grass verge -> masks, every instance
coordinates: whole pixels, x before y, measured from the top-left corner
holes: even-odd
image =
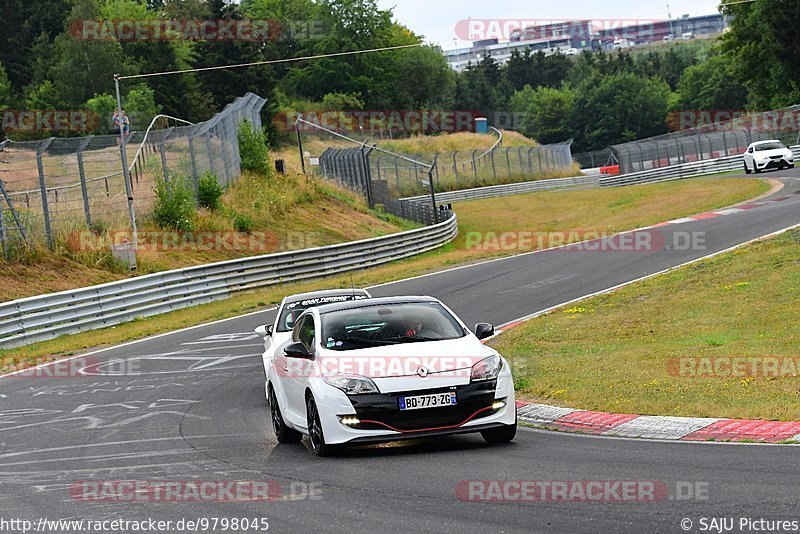
[[[459,203],[455,207],[459,217],[460,235],[455,241],[437,250],[416,257],[353,273],[353,283],[362,287],[427,273],[456,265],[513,254],[520,250],[498,250],[466,247],[465,235],[469,232],[500,232],[510,230],[539,230],[568,232],[575,229],[595,228],[610,232],[622,231],[735,203],[763,193],[770,187],[765,182],[749,179],[722,179],[681,181],[650,185],[583,191],[545,192]],[[350,287],[350,275],[346,274],[312,282],[280,285],[256,292],[240,294],[229,299],[96,331],[67,336],[17,349],[0,350],[0,357],[6,370],[11,366],[78,353],[90,348],[117,344],[160,333],[252,312],[278,302],[286,294],[333,287]],[[683,199],[679,206],[675,198]]]
[[[800,267],[800,229],[783,234],[580,303],[533,320],[499,336],[492,344],[514,363],[519,395],[542,402],[592,410],[659,415],[787,420],[800,420]]]

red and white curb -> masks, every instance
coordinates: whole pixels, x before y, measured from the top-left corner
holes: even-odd
[[[657,224],[648,228],[658,228],[666,226],[702,220],[712,219],[717,217],[735,214],[758,208],[762,206],[776,203],[791,199],[794,196],[800,194],[800,192],[796,192],[788,195],[761,201],[752,202],[728,208],[716,210],[688,217],[680,218]]]
[[[789,422],[754,420],[634,415],[580,410],[517,401],[518,420],[522,423],[552,430],[631,438],[689,441],[747,442],[776,443],[800,442],[800,422]]]

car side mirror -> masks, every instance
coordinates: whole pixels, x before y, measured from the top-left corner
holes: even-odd
[[[303,359],[313,359],[313,356],[308,350],[304,344],[300,342],[296,342],[289,345],[284,349],[285,354],[287,357]]]
[[[262,337],[264,337],[271,336],[273,331],[273,326],[271,325],[261,325],[255,329],[255,333]]]
[[[481,340],[488,338],[494,335],[495,331],[493,325],[486,323],[477,323],[475,326],[475,334],[478,339]]]

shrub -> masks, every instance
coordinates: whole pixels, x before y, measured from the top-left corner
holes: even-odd
[[[252,218],[246,215],[238,214],[234,217],[234,225],[235,231],[243,233],[248,233],[252,231],[253,227],[253,223]]]
[[[180,231],[191,231],[193,227],[193,220],[196,212],[193,191],[187,184],[187,180],[182,177],[171,177],[169,183],[162,179],[157,180],[155,192],[156,196],[154,207],[154,216],[157,223],[162,229],[172,229]]]
[[[245,120],[240,125],[238,133],[239,150],[242,170],[249,170],[265,174],[269,174],[269,154],[267,144],[267,137],[264,131],[254,129],[249,121]]]
[[[198,182],[198,201],[201,206],[212,211],[216,211],[221,205],[220,201],[223,194],[223,189],[219,184],[217,176],[211,172],[207,172]]]

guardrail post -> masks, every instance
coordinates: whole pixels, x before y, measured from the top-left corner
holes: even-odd
[[[48,138],[37,151],[36,156],[37,165],[43,214],[44,218],[45,230],[48,246],[52,249],[55,245],[53,232],[52,231],[49,207],[47,196],[47,188],[46,184],[42,158],[48,147],[53,142],[54,138]]]

